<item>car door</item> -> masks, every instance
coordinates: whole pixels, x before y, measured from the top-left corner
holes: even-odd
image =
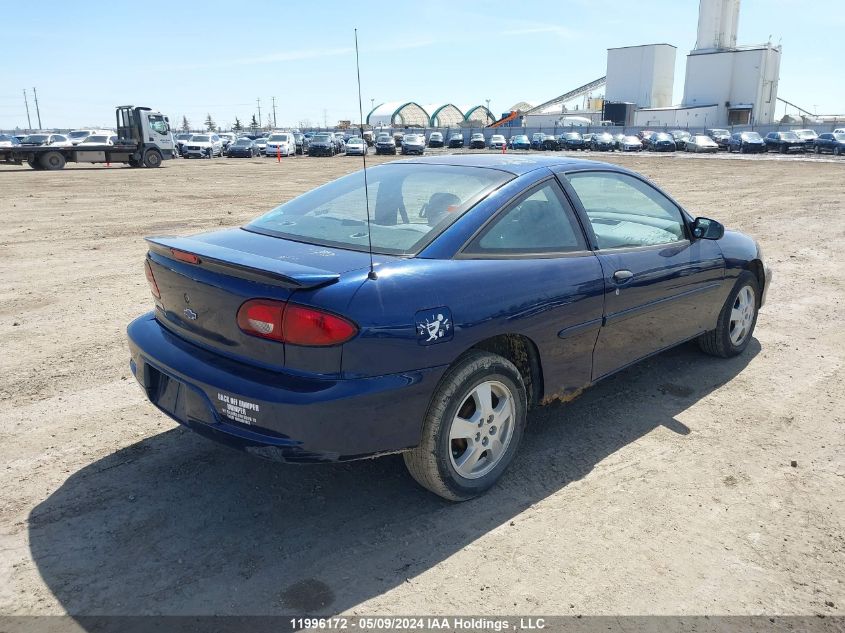
[[[585,226],[602,268],[605,282],[604,322],[599,334],[593,358],[593,380],[598,379],[644,357],[688,339],[713,327],[719,310],[718,299],[724,276],[724,260],[719,246],[712,240],[691,240],[686,216],[672,200],[647,182],[632,174],[606,170],[585,170],[561,174],[561,179]]]
[[[816,141],[816,145],[821,151],[825,151],[831,149],[833,138],[833,134],[824,133],[819,136]]]
[[[508,331],[525,335],[536,344],[541,360],[546,398],[565,397],[589,385],[592,375],[592,357],[598,331],[601,326],[604,289],[602,269],[595,254],[589,249],[580,223],[555,178],[551,174],[505,206],[470,241],[456,258],[462,260],[462,274],[466,284],[477,278],[479,287],[488,289],[464,307],[467,322],[482,322],[490,319],[491,305],[496,305],[497,318]],[[489,286],[491,278],[498,281],[493,287]]]

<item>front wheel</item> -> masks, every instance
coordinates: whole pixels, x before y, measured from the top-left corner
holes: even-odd
[[[404,454],[404,461],[411,475],[419,484],[447,500],[462,501],[478,496],[494,485],[507,468],[516,452],[525,427],[527,412],[527,399],[525,385],[517,368],[503,357],[488,352],[472,351],[446,373],[432,399],[424,423],[420,445]]]
[[[746,271],[741,274],[720,313],[715,329],[701,335],[698,339],[699,347],[707,354],[724,358],[735,356],[743,352],[751,340],[756,323],[759,307],[760,290],[756,276],[750,272]]]
[[[161,166],[162,160],[161,154],[156,150],[148,150],[145,154],[143,159],[143,163],[145,167],[150,168],[156,168]]]

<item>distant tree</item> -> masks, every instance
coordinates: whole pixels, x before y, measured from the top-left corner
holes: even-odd
[[[254,134],[259,126],[255,113],[254,115],[253,113],[250,125],[251,128],[252,130]]]
[[[217,126],[209,113],[206,118],[205,122],[205,126],[208,132],[213,132],[217,131]]]
[[[235,132],[240,132],[243,130],[243,126],[240,121],[239,118],[236,117],[234,125],[232,126],[232,130]]]
[[[189,132],[191,128],[188,119],[183,114],[182,125],[181,123],[181,128],[183,132]]]

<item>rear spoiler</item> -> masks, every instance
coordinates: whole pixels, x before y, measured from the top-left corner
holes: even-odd
[[[150,251],[173,260],[172,250],[197,255],[200,259],[197,265],[226,274],[231,274],[236,271],[239,276],[256,281],[292,288],[307,289],[328,285],[335,282],[340,278],[340,274],[278,259],[232,249],[188,238],[174,237],[149,237],[145,240],[150,244]]]

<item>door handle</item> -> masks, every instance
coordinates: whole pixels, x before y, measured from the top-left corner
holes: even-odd
[[[633,273],[629,270],[618,270],[613,275],[613,279],[617,284],[621,285],[626,283],[633,277]]]

